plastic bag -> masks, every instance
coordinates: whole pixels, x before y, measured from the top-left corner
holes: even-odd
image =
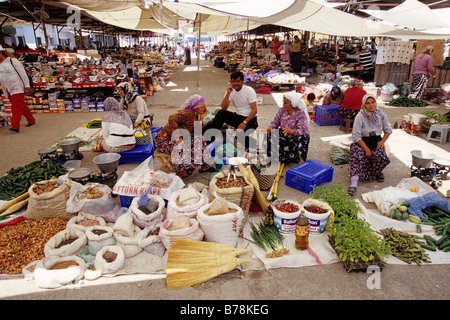
[[[205,235],[205,240],[207,241],[227,244],[235,247],[237,244],[240,231],[244,217],[242,209],[234,203],[227,202],[228,208],[236,210],[236,212],[229,213],[218,215],[208,215],[204,212],[211,208],[211,203],[203,206],[199,209],[197,217],[199,224]]]
[[[70,197],[67,202],[67,211],[74,213],[83,212],[101,217],[107,222],[113,222],[116,220],[116,216],[120,208],[111,196],[111,188],[107,185],[96,183],[88,183],[84,185],[76,182],[72,182],[72,186],[70,192]],[[97,190],[103,194],[99,197],[93,198],[91,199],[85,196],[85,191],[86,193],[90,188]]]
[[[93,264],[95,260],[95,256],[98,251],[98,250],[87,245],[78,253],[78,257],[82,258],[88,266]]]

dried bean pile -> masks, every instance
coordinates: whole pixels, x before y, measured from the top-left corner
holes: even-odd
[[[224,177],[222,178],[218,178],[216,183],[217,187],[221,188],[221,189],[225,188],[238,187],[244,187],[248,185],[244,178],[242,177],[236,177],[236,179],[233,178],[235,177],[231,177],[230,176],[229,181],[227,181],[228,177]]]
[[[20,274],[25,266],[34,261],[44,258],[44,246],[55,234],[65,229],[68,221],[58,218],[52,218],[50,219],[25,220],[15,225],[5,227],[0,229],[0,274]]]
[[[328,212],[328,210],[324,209],[314,205],[308,205],[303,208],[309,212],[317,214],[322,214]]]

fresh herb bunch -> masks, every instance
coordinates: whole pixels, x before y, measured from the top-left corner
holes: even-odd
[[[340,183],[337,183],[333,185],[325,185],[314,187],[312,193],[312,197],[316,199],[320,199],[328,203],[332,208],[335,214],[335,218],[338,219],[342,216],[356,216],[360,210],[359,206],[355,199],[348,195],[347,189]]]
[[[366,221],[352,216],[341,216],[339,222],[335,222],[330,237],[330,241],[337,252],[342,262],[348,266],[348,271],[359,265],[366,264],[377,263],[382,261],[384,257],[390,254],[390,247],[387,245],[385,240],[374,231]]]
[[[404,96],[399,96],[398,98],[394,99],[390,102],[387,104],[391,106],[408,107],[425,107],[429,105],[428,103],[420,99],[415,98],[411,98]]]

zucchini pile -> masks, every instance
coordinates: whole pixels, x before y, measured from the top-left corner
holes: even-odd
[[[21,195],[28,191],[29,187],[33,184],[39,181],[48,180],[53,177],[58,177],[66,173],[68,171],[59,163],[35,161],[22,167],[12,168],[4,176],[0,177],[0,200],[4,200],[8,201]]]

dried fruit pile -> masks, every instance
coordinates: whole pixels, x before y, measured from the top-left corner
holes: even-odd
[[[0,231],[0,274],[20,274],[25,266],[34,261],[44,258],[44,246],[56,233],[63,231],[66,227],[67,221],[59,218],[53,218],[49,219],[25,220],[15,225],[3,227]]]

